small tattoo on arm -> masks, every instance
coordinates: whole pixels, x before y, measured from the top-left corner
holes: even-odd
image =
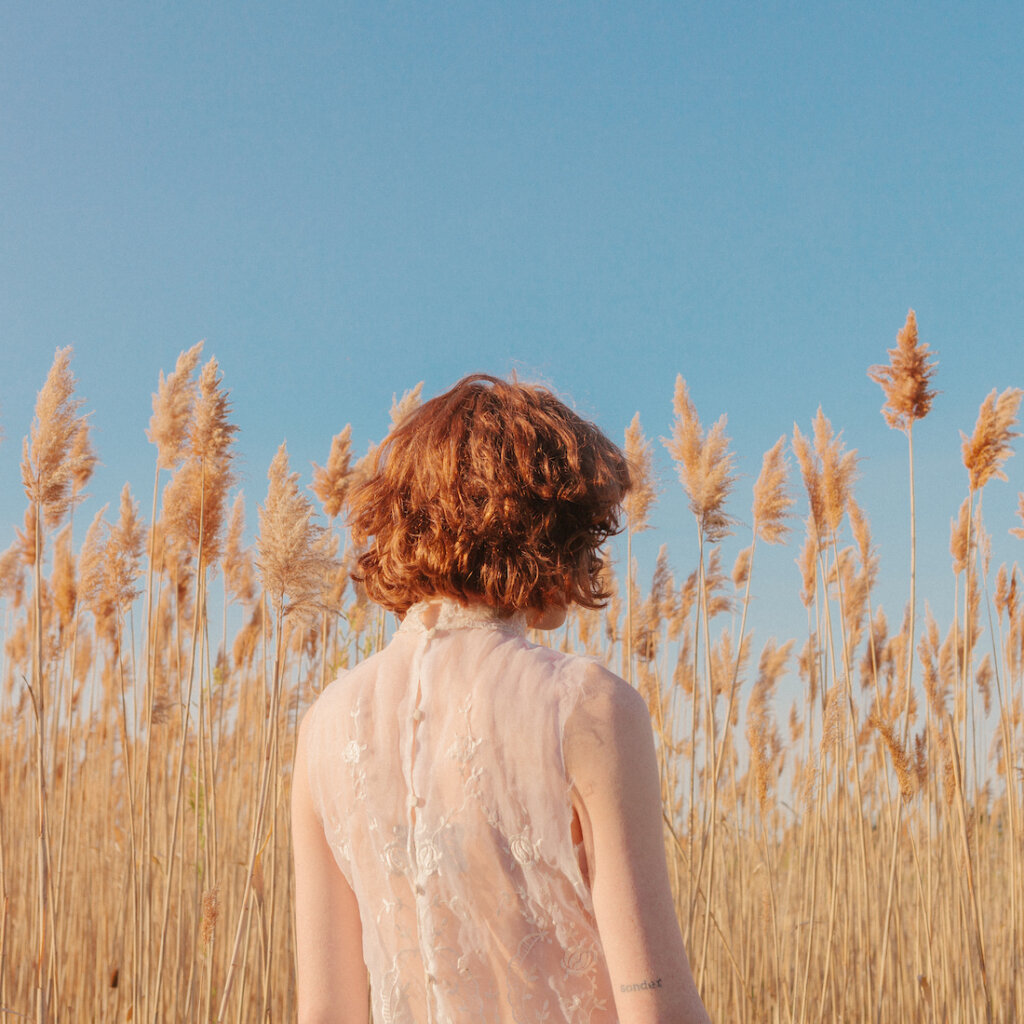
[[[662,980],[660,977],[653,980],[646,980],[638,983],[628,984],[621,984],[619,989],[623,992],[630,992],[654,989],[662,987]]]

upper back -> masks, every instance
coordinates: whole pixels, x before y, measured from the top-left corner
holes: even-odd
[[[367,961],[382,1020],[534,1020],[543,1006],[553,1020],[614,1020],[590,896],[571,837],[572,805],[563,752],[565,722],[583,697],[586,662],[526,642],[522,620],[501,620],[485,609],[468,610],[447,602],[428,610],[415,605],[388,647],[329,685],[316,704],[309,730],[310,787],[336,858],[359,902]]]

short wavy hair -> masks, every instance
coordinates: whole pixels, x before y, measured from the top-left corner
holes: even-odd
[[[620,529],[621,501],[631,485],[627,457],[596,426],[574,413],[547,388],[474,373],[418,408],[395,427],[382,444],[369,475],[351,491],[349,521],[356,544],[367,544],[353,574],[375,602],[402,615],[415,602],[442,595],[464,602],[483,601],[507,613],[573,602],[592,608],[602,607],[611,595],[605,585],[599,547]]]

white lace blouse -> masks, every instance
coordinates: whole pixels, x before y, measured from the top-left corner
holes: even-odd
[[[313,706],[307,728],[311,795],[337,862],[358,900],[375,1020],[379,1024],[450,1024],[500,1022],[613,1024],[618,1018],[595,921],[582,846],[573,843],[571,787],[563,759],[563,736],[567,718],[584,697],[584,660],[528,643],[523,616],[502,620],[491,609],[446,601],[414,606],[387,647],[331,683]]]

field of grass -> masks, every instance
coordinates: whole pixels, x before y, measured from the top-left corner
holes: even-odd
[[[754,492],[749,543],[730,572],[722,566],[721,540],[741,530],[728,513],[736,480],[723,422],[704,429],[680,378],[670,448],[694,516],[697,558],[677,577],[662,556],[649,586],[637,581],[630,550],[651,509],[650,447],[636,419],[624,435],[638,485],[628,499],[622,563],[607,610],[575,612],[549,643],[599,656],[639,687],[651,708],[662,769],[667,847],[680,920],[699,987],[714,1021],[1009,1021],[1024,1001],[1024,598],[1018,569],[990,566],[982,510],[984,488],[1011,455],[1021,390],[988,396],[961,454],[970,481],[952,541],[956,616],[941,624],[921,611],[911,546],[907,612],[888,623],[873,598],[879,559],[852,490],[854,460],[820,412],[809,437],[797,431],[768,450]],[[307,500],[282,448],[272,465],[254,547],[246,547],[243,504],[230,501],[235,434],[221,374],[196,345],[159,384],[149,434],[157,455],[149,523],[126,486],[116,516],[82,524],[73,513],[95,462],[66,350],[59,351],[39,398],[22,465],[28,508],[17,542],[0,558],[3,646],[0,710],[0,1019],[45,1021],[288,1021],[295,1017],[288,806],[290,768],[298,719],[332,674],[379,649],[393,625],[347,577],[352,555],[343,525],[345,493],[367,463],[351,459],[348,430],[336,436]],[[799,552],[807,633],[754,651],[749,617],[760,545],[786,542],[796,508],[809,508]],[[896,443],[904,434],[913,494],[913,425],[929,412],[933,366],[910,317],[887,366],[874,368]],[[774,696],[779,679],[798,675],[806,692],[784,719]],[[418,390],[394,407],[395,421],[419,401]],[[994,757],[981,747],[981,735],[995,735]]]

